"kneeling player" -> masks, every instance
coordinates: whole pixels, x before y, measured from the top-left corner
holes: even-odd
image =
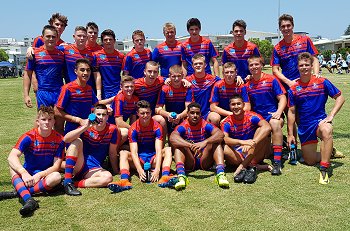
[[[212,124],[208,122],[201,117],[201,107],[198,103],[194,102],[187,105],[187,118],[181,124],[176,127],[174,131],[170,136],[170,141],[175,148],[175,152],[174,156],[176,164],[176,168],[178,175],[178,181],[175,186],[176,190],[184,189],[188,184],[188,180],[185,173],[185,169],[190,170],[202,169],[205,170],[212,168],[214,161],[216,165],[216,173],[215,182],[221,187],[229,187],[229,183],[224,172],[225,168],[224,163],[224,155],[221,143],[223,139],[223,133],[216,127]]]
[[[58,171],[59,170],[64,152],[64,146],[63,137],[57,132],[53,130],[54,122],[54,111],[52,107],[41,106],[38,111],[36,122],[38,128],[34,128],[21,136],[10,153],[8,159],[10,167],[10,173],[12,178],[12,182],[16,192],[0,192],[0,199],[15,197],[17,193],[24,202],[23,207],[19,210],[20,214],[24,216],[29,215],[39,207],[39,203],[30,196],[37,193],[45,192],[50,190],[61,182],[61,177]],[[23,152],[24,153],[25,161],[23,167],[19,158]]]
[[[258,164],[263,160],[266,153],[270,151],[270,139],[267,138],[271,131],[270,125],[261,116],[254,112],[243,110],[245,105],[241,96],[239,95],[234,95],[230,100],[229,105],[232,115],[227,117],[222,123],[221,127],[225,135],[224,140],[225,142],[224,151],[226,163],[238,166],[234,174],[234,182],[254,183],[256,179],[256,169],[267,170],[271,170],[271,166]]]
[[[330,159],[333,148],[333,129],[332,122],[334,117],[340,110],[345,100],[341,93],[328,79],[322,78],[316,78],[316,76],[312,74],[313,61],[313,56],[306,52],[300,54],[298,58],[298,67],[300,74],[300,79],[292,86],[288,92],[288,102],[289,106],[288,117],[288,140],[289,144],[296,142],[293,132],[293,124],[295,123],[296,115],[297,113],[299,118],[298,133],[301,143],[302,155],[306,164],[311,165],[318,163],[320,163],[320,173],[319,184],[329,184],[328,173],[328,169],[330,166]],[[325,108],[328,96],[329,96],[335,99],[335,103],[333,108],[328,116],[326,115]],[[322,140],[320,152],[317,152],[317,136]]]
[[[102,104],[97,104],[94,109],[94,113],[96,117],[96,121],[92,121],[88,119],[84,120],[82,126],[66,134],[64,138],[66,142],[71,143],[67,151],[66,160],[64,186],[66,193],[73,196],[81,195],[81,192],[76,189],[76,187],[84,188],[87,187],[106,187],[112,180],[112,174],[100,166],[109,154],[110,161],[114,172],[117,173],[118,171],[117,154],[118,144],[120,140],[120,132],[115,125],[107,123],[108,117],[107,107]],[[75,182],[73,185],[73,178]]]
[[[150,180],[150,182],[154,182],[158,181],[161,167],[162,167],[162,176],[158,183],[159,187],[166,187],[168,182],[172,178],[169,176],[170,172],[170,167],[172,160],[172,155],[170,149],[166,148],[162,151],[163,143],[163,134],[161,125],[152,118],[152,112],[150,103],[144,100],[142,100],[137,103],[137,114],[139,118],[131,126],[128,134],[130,146],[130,152],[125,150],[120,152],[120,166],[121,180],[116,182],[111,183],[108,187],[114,192],[118,192],[132,188],[132,184],[129,180],[130,176],[130,166],[137,170],[140,180],[144,182]],[[151,174],[151,178],[147,179],[146,173],[143,167],[150,164],[153,169]]]

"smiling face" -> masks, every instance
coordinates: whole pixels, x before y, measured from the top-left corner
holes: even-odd
[[[235,42],[239,42],[244,41],[244,37],[246,33],[246,31],[243,27],[237,26],[236,25],[233,29],[233,33],[234,39]]]
[[[64,31],[66,26],[65,25],[63,22],[56,18],[52,24],[52,27],[53,25],[56,29],[58,33],[58,37],[62,36],[61,35]]]
[[[237,74],[236,68],[234,67],[228,67],[223,69],[223,73],[225,82],[230,85],[234,83],[235,83]]]
[[[175,41],[176,32],[175,28],[171,27],[167,27],[169,28],[165,28],[163,32],[167,43],[173,44]]]
[[[293,36],[293,31],[294,27],[291,21],[287,20],[282,20],[279,28],[284,38],[285,37],[289,37]]]
[[[85,86],[87,83],[90,77],[91,73],[91,69],[89,65],[85,63],[79,63],[76,69],[75,68],[75,72],[77,76],[78,83],[82,85],[80,86]]]
[[[200,31],[201,31],[199,27],[197,26],[190,26],[190,29],[189,27],[188,31],[190,35],[191,40],[195,40],[194,41],[198,40],[198,39],[200,35]]]
[[[144,50],[145,40],[145,38],[143,36],[139,35],[138,36],[137,34],[133,36],[133,42],[134,46],[137,51],[141,51]]]
[[[308,59],[304,58],[306,59],[302,59],[298,61],[298,69],[300,73],[301,77],[308,77],[312,75],[312,60]]]
[[[158,76],[159,70],[157,69],[159,69],[158,65],[152,65],[149,63],[147,63],[145,68],[144,72],[146,83],[150,85],[154,83],[156,80]]]
[[[104,35],[103,38],[102,42],[103,46],[104,49],[107,50],[114,50],[115,40],[113,37],[114,36],[108,35]]]
[[[121,87],[121,89],[124,95],[127,96],[132,96],[134,92],[134,82],[132,81],[126,81],[128,82],[124,82]]]
[[[45,113],[41,113],[36,120],[36,123],[38,127],[39,132],[42,133],[46,134],[50,134],[53,128],[55,122],[54,115],[52,114]]]
[[[94,113],[99,120],[100,122],[97,124],[95,124],[93,125],[97,127],[95,128],[100,128],[98,127],[104,128],[107,122],[108,118],[108,111],[105,109],[96,109],[95,108]]]
[[[263,64],[262,66],[261,59],[259,58],[250,58],[252,59],[248,59],[248,66],[250,73],[254,76],[252,77],[256,76],[260,76],[261,75]]]
[[[180,87],[182,84],[183,74],[182,72],[178,73],[170,71],[169,75],[171,87],[172,86],[176,88]]]
[[[87,39],[90,44],[95,44],[98,37],[98,29],[93,27],[88,27],[87,32]]]
[[[149,108],[139,108],[137,112],[137,114],[142,125],[148,125],[150,121],[151,117],[151,109]]]
[[[205,72],[205,66],[206,68],[205,59],[203,58],[196,58],[198,59],[193,59],[192,62],[192,66],[196,74],[197,73],[201,73]]]
[[[230,101],[230,102],[229,106],[231,111],[235,117],[237,117],[241,116],[244,112],[243,107],[244,109],[244,103],[242,99],[240,98],[232,98]]]

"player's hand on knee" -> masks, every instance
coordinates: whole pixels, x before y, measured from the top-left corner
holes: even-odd
[[[268,112],[268,114],[271,114],[272,118],[273,119],[277,119],[278,121],[281,117],[281,113],[275,112]]]
[[[27,172],[26,172],[22,174],[21,177],[26,187],[32,187],[34,184],[34,177],[32,176]]]
[[[332,115],[328,115],[327,117],[319,122],[319,126],[326,123],[332,123],[334,117]]]
[[[26,96],[28,97],[25,97],[24,101],[26,106],[30,108],[34,107],[33,106],[30,96]]]

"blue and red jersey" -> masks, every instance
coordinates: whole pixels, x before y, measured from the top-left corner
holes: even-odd
[[[215,82],[219,81],[220,79],[221,78],[208,74],[203,78],[196,78],[195,75],[187,76],[186,79],[192,84],[190,88],[188,89],[186,97],[186,102],[196,102],[200,104],[201,106],[201,113],[202,117],[206,117],[209,114],[210,110],[210,104],[209,99],[210,101],[211,92],[214,86]]]
[[[96,52],[102,50],[103,48],[101,45],[97,44],[96,43],[94,47],[93,45],[93,47],[88,45],[87,43],[86,45],[86,49],[90,51],[91,52]]]
[[[35,38],[33,42],[32,47],[38,48],[44,45],[44,41],[42,36],[39,36]],[[56,45],[57,46],[61,45],[62,43],[66,43],[60,38],[61,39],[57,40]]]
[[[260,115],[254,112],[250,111],[245,111],[244,114],[244,118],[241,120],[236,120],[233,115],[226,117],[224,120],[221,124],[221,129],[223,132],[228,134],[230,138],[236,139],[243,140],[253,139],[256,131],[259,127],[258,125],[260,121],[264,120]]]
[[[251,75],[248,66],[248,58],[252,55],[256,55],[261,56],[260,52],[258,48],[254,43],[247,41],[245,41],[243,46],[241,47],[236,46],[234,42],[225,47],[222,56],[222,62],[223,64],[227,62],[233,62],[236,66],[238,75],[245,79],[247,75]]]
[[[341,91],[332,84],[328,79],[322,78],[317,78],[313,75],[308,83],[304,83],[299,80],[289,89],[288,94],[288,107],[292,107],[295,106],[301,124],[305,125],[314,123],[315,121],[319,121],[327,117],[325,110],[325,106],[328,98],[328,96],[335,98],[341,95]]]
[[[139,100],[138,96],[132,95],[131,99],[127,99],[123,93],[122,91],[115,96],[113,103],[114,103],[114,117],[118,117],[123,116],[123,120],[126,121],[130,118],[131,115],[136,115],[136,111],[137,109],[136,105]]]
[[[64,56],[63,52],[55,48],[50,51],[45,49],[43,45],[39,48],[34,48],[34,52],[33,59],[27,59],[26,70],[34,71],[36,75],[38,82],[38,90],[53,91],[59,91],[63,85],[63,81],[62,72],[64,65]]]
[[[188,119],[185,120],[175,128],[175,132],[176,130],[182,138],[188,141],[193,141],[191,142],[197,143],[203,141],[207,139],[211,136],[213,131],[215,127],[214,125],[201,118],[197,125],[193,126],[189,123]]]
[[[251,104],[253,111],[261,115],[265,120],[269,121],[271,117],[271,112],[276,112],[278,108],[278,101],[277,96],[285,94],[286,92],[284,88],[276,77],[262,72],[260,79],[256,81],[252,78],[251,80],[246,83],[247,91]]]
[[[293,39],[291,43],[286,43],[285,40],[281,40],[278,44],[275,45],[272,56],[270,64],[272,66],[280,66],[282,70],[283,75],[290,80],[294,80],[300,77],[300,74],[298,68],[298,55],[303,52],[308,52],[312,55],[317,55],[318,52],[314,45],[309,37],[305,36],[298,35],[294,35]]]
[[[83,119],[87,119],[89,115],[94,104],[98,102],[97,98],[91,87],[92,86],[87,85],[84,87],[79,86],[75,80],[63,86],[57,102],[56,107],[62,109],[67,113],[73,116],[79,117]],[[70,128],[66,132],[70,131],[78,127],[78,124],[73,123],[66,121],[66,127]]]
[[[221,108],[230,111],[229,103],[230,99],[234,94],[238,94],[242,96],[243,100],[243,102],[249,102],[249,98],[247,93],[246,86],[244,85],[237,86],[236,83],[234,83],[230,85],[225,82],[226,81],[222,79],[215,83],[211,93],[210,102],[211,103],[215,103]]]
[[[129,75],[136,79],[141,78],[144,76],[144,70],[147,62],[152,60],[152,55],[150,50],[145,48],[142,52],[138,52],[133,48],[125,57],[122,69],[129,72]]]
[[[163,85],[158,97],[157,106],[163,107],[165,104],[166,110],[166,111],[170,112],[174,112],[178,114],[182,113],[185,109],[185,103],[186,99],[187,89],[182,85],[178,88],[176,88],[170,85]]]
[[[63,141],[63,137],[56,131],[52,130],[51,134],[47,137],[42,137],[39,133],[37,128],[34,128],[21,136],[17,142],[14,148],[25,154],[24,155],[25,160],[23,166],[31,175],[39,171],[43,171],[53,166],[54,162],[54,158],[62,159],[64,156],[64,150],[65,146]]]
[[[68,44],[70,45],[63,46],[59,46],[58,49],[64,52],[65,58],[65,82],[68,83],[74,81],[77,77],[75,71],[75,66],[76,60],[83,58],[88,59],[93,65],[93,56],[92,52],[85,48],[84,50],[78,50],[77,46],[74,44]],[[88,82],[89,85],[94,87],[95,83],[93,75],[93,70],[91,70],[91,74],[90,78]]]
[[[94,60],[96,68],[100,73],[102,78],[102,95],[103,99],[107,99],[116,95],[120,89],[121,74],[120,75],[124,58],[124,54],[116,50],[110,54],[106,53],[103,49],[94,53]]]
[[[161,140],[163,140],[163,133],[161,125],[151,118],[150,121],[149,125],[145,127],[141,125],[139,119],[134,122],[131,126],[128,132],[129,143],[135,143],[135,141],[138,145],[138,153],[153,153],[156,151],[155,148],[155,143],[156,139]]]
[[[187,75],[190,75],[194,73],[194,71],[192,65],[192,58],[195,54],[199,53],[205,56],[206,67],[205,69],[206,73],[211,74],[210,63],[211,59],[217,57],[218,53],[211,41],[211,40],[205,38],[201,36],[200,35],[200,39],[196,42],[192,42],[189,37],[186,41],[185,40],[182,44],[183,48],[182,55],[182,61],[186,61],[187,65]]]
[[[181,46],[181,42],[177,41],[176,42],[175,44],[171,46],[164,42],[156,46],[152,53],[152,60],[159,63],[160,65],[160,73],[164,78],[168,78],[169,74],[169,68],[174,65],[182,65],[181,56],[183,51],[183,47]]]
[[[148,85],[145,81],[145,78],[140,78],[136,80],[135,81],[135,87],[134,94],[139,97],[139,100],[145,100],[149,102],[150,103],[152,112],[154,113],[158,97],[158,95],[164,83],[164,79],[160,76],[158,76],[154,83],[152,85]]]
[[[89,161],[89,156],[94,157],[90,160],[97,160],[99,165],[101,165],[109,153],[109,148],[110,144],[118,144],[120,137],[118,137],[118,130],[117,126],[112,124],[106,123],[106,127],[102,131],[98,131],[93,127],[88,128],[85,132],[81,134],[81,138],[83,142],[83,153],[86,161]]]

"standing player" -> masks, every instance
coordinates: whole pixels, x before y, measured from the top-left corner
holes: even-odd
[[[64,153],[64,144],[62,136],[52,129],[55,123],[54,116],[54,112],[52,107],[41,106],[38,111],[36,121],[37,128],[34,128],[21,136],[10,153],[8,159],[10,167],[10,172],[12,179],[12,183],[16,192],[0,192],[0,199],[10,198],[15,197],[17,192],[19,197],[23,200],[24,204],[19,213],[24,216],[29,215],[36,210],[39,206],[38,202],[31,197],[35,194],[49,191],[61,182],[61,177],[59,171]],[[21,163],[19,158],[23,152],[25,160],[23,166]]]
[[[159,63],[160,65],[160,73],[164,78],[168,78],[169,74],[169,68],[174,65],[181,65],[182,61],[181,60],[181,56],[183,49],[182,45],[181,47],[181,42],[177,41],[175,37],[176,35],[176,28],[174,24],[172,23],[165,23],[163,27],[163,34],[164,34],[166,41],[156,46],[152,53],[152,60]]]
[[[84,58],[89,60],[91,64],[93,61],[93,53],[86,48],[87,35],[87,31],[85,27],[81,26],[77,26],[73,36],[75,43],[64,46],[60,46],[59,49],[63,51],[65,55],[65,84],[75,80],[77,76],[75,72],[75,64],[76,60]],[[95,91],[96,88],[98,98],[101,99],[101,79],[94,79],[92,75],[88,83]]]
[[[196,54],[202,54],[205,58],[205,73],[212,74],[210,67],[210,61],[214,62],[213,63],[213,68],[215,76],[219,76],[219,65],[217,59],[218,53],[210,40],[200,36],[201,26],[200,21],[196,18],[190,18],[187,22],[187,30],[191,36],[186,41],[182,43],[183,49],[182,54],[182,58],[183,68],[187,71],[186,76],[194,74],[195,70],[193,68],[192,57]]]
[[[118,192],[132,188],[132,184],[129,180],[130,176],[130,163],[135,170],[136,168],[140,181],[146,181],[147,177],[143,167],[145,163],[149,163],[153,168],[150,181],[154,182],[158,181],[160,174],[160,170],[162,170],[162,176],[158,183],[160,187],[165,186],[167,182],[171,179],[170,175],[170,167],[172,160],[171,151],[162,151],[163,143],[162,127],[156,121],[152,119],[150,104],[144,100],[140,100],[137,104],[137,112],[139,119],[131,125],[128,135],[130,146],[130,152],[124,150],[120,152],[120,166],[121,180],[116,182],[111,183],[108,187],[114,192]]]
[[[135,30],[132,35],[133,43],[134,43],[134,47],[126,56],[123,65],[123,74],[125,75],[129,75],[136,79],[141,78],[143,77],[145,68],[147,62],[151,60],[152,56],[151,51],[143,46],[145,46],[145,37],[144,33],[140,30]]]
[[[35,73],[38,81],[38,90],[36,95],[37,101],[37,106],[39,109],[41,105],[48,106],[54,106],[57,101],[61,88],[63,84],[62,71],[64,64],[64,54],[56,48],[56,42],[58,37],[58,33],[55,27],[49,25],[45,25],[42,31],[42,38],[45,44],[39,48],[34,48],[34,52],[33,59],[27,59],[26,70],[24,74],[23,79],[24,101],[27,107],[33,107],[32,102],[29,94],[33,73]]]
[[[238,75],[244,79],[250,74],[247,59],[252,55],[261,56],[258,47],[254,43],[247,41],[244,37],[246,33],[246,25],[245,21],[241,20],[236,20],[233,24],[232,29],[233,39],[234,39],[232,43],[225,47],[222,56],[222,63],[224,64],[227,62],[233,62],[236,66]]]
[[[232,115],[228,116],[221,124],[221,128],[224,133],[224,142],[225,140],[224,151],[226,164],[231,164],[238,167],[234,173],[234,181],[238,183],[242,182],[249,183],[254,183],[257,177],[256,169],[265,170],[271,170],[269,166],[258,165],[263,160],[265,155],[270,151],[270,141],[267,136],[271,133],[271,127],[261,116],[256,113],[249,111],[245,111],[244,108],[245,104],[241,95],[235,94],[230,98],[229,105]]]
[[[193,102],[198,102],[201,106],[201,116],[207,121],[216,124],[214,125],[219,125],[221,118],[219,114],[215,112],[211,112],[210,109],[209,99],[210,99],[211,92],[215,83],[221,79],[205,72],[206,63],[205,60],[205,56],[201,54],[195,54],[192,58],[192,62],[193,68],[195,72],[191,75],[186,78],[192,85],[187,92],[186,99],[186,106]]]
[[[247,90],[253,111],[259,114],[267,121],[268,121],[272,129],[272,141],[274,158],[273,163],[273,168],[271,172],[272,175],[281,175],[281,163],[283,139],[283,134],[282,130],[283,124],[283,119],[282,114],[287,102],[285,94],[285,90],[276,77],[262,72],[263,64],[262,57],[252,55],[248,60],[249,69],[252,76],[251,80],[247,82]]]
[[[112,30],[108,29],[102,32],[101,36],[103,47],[103,49],[98,51],[94,53],[94,57],[96,69],[94,71],[94,75],[96,79],[102,79],[102,99],[108,99],[116,95],[120,89],[120,83],[121,77],[120,75],[124,58],[124,54],[114,49],[115,41],[115,34]]]
[[[99,33],[99,29],[96,23],[94,22],[88,22],[86,26],[87,34],[87,36],[86,47],[89,51],[94,52],[98,51],[102,49],[102,46],[97,43],[98,33]]]
[[[199,169],[207,170],[211,168],[215,162],[216,166],[216,174],[215,181],[220,187],[229,188],[229,183],[225,175],[224,155],[221,143],[223,139],[224,135],[218,128],[201,118],[201,107],[198,103],[194,102],[187,105],[187,118],[181,124],[176,127],[174,131],[170,136],[170,141],[175,149],[174,157],[176,164],[176,168],[178,176],[178,181],[175,185],[175,190],[180,190],[185,189],[188,184],[188,180],[185,171],[191,171]]]
[[[225,78],[215,83],[211,93],[210,102],[210,110],[219,114],[223,118],[233,114],[230,109],[229,102],[233,94],[237,94],[241,95],[244,102],[244,110],[247,111],[251,108],[245,84],[238,86],[237,81],[237,70],[235,64],[231,62],[226,62],[223,66],[222,72],[224,77]]]
[[[64,138],[65,142],[71,143],[67,150],[65,172],[64,186],[66,194],[73,196],[81,195],[81,192],[76,189],[76,187],[80,188],[105,187],[113,180],[112,174],[108,171],[102,168],[101,166],[108,154],[114,173],[118,172],[117,154],[118,144],[120,140],[120,132],[115,125],[107,123],[108,117],[107,107],[103,104],[99,104],[94,107],[93,112],[97,118],[96,124],[88,119],[84,120],[82,126],[66,134]]]
[[[273,53],[271,60],[271,64],[273,73],[282,83],[286,89],[289,89],[296,81],[300,76],[297,66],[298,53],[307,52],[315,56],[319,53],[308,36],[295,35],[293,31],[294,27],[294,21],[292,15],[284,14],[279,17],[279,28],[283,36],[283,38],[279,43],[275,45]],[[316,57],[313,57],[313,72],[318,75],[319,71],[319,65],[318,61]]]
[[[185,104],[185,100],[187,92],[187,88],[184,87],[182,83],[184,76],[182,67],[179,65],[174,65],[169,68],[169,73],[170,85],[163,85],[158,97],[156,108],[156,114],[163,116],[167,121],[167,127],[169,136],[173,130],[175,125],[176,125],[181,121],[187,116]],[[176,118],[172,117],[171,113],[176,113]],[[165,109],[163,108],[165,105]]]
[[[296,120],[296,115],[297,113],[299,118],[298,129],[298,133],[301,144],[302,153],[305,163],[309,165],[314,165],[320,162],[320,173],[319,184],[329,184],[328,169],[330,166],[330,160],[333,149],[333,129],[332,122],[334,117],[340,110],[345,100],[340,91],[328,80],[324,78],[316,78],[316,76],[312,74],[313,64],[313,56],[309,53],[305,52],[300,54],[298,60],[298,68],[300,72],[300,79],[292,86],[288,92],[288,102],[289,106],[288,117],[288,144],[297,143],[293,134],[293,126]],[[328,97],[329,96],[335,99],[335,103],[328,117],[325,111],[325,107]],[[320,152],[317,152],[317,136],[322,140],[321,145]]]
[[[98,100],[91,87],[87,84],[91,74],[91,66],[89,60],[85,59],[77,59],[75,66],[75,73],[77,76],[76,80],[64,85],[61,90],[58,100],[55,106],[55,115],[61,117],[66,121],[64,134],[66,134],[70,131],[75,130],[80,124],[80,126],[84,125],[84,119],[87,119],[91,111],[92,106],[96,104]]]
[[[122,136],[121,145],[127,140],[128,132],[130,128],[130,124],[134,123],[137,119],[136,114],[136,105],[139,100],[139,98],[133,94],[135,87],[134,82],[134,78],[130,76],[123,76],[121,83],[121,91],[114,97],[113,104],[115,123],[120,130]],[[126,122],[129,120],[129,123]]]

